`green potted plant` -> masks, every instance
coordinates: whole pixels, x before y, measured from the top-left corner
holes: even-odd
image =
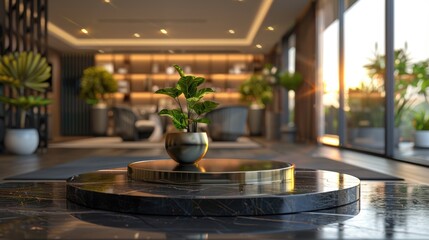
[[[208,147],[208,140],[206,132],[198,132],[197,123],[209,123],[208,119],[203,115],[213,110],[219,105],[215,102],[202,99],[208,93],[212,93],[215,91],[211,88],[201,88],[200,86],[205,82],[205,78],[188,75],[185,75],[181,67],[174,65],[174,67],[180,76],[176,86],[157,90],[155,93],[170,96],[176,103],[178,108],[172,109],[162,109],[158,114],[171,118],[172,122],[176,129],[187,132],[167,133],[165,141],[166,150],[170,157],[180,164],[194,164],[203,158],[207,151]]]
[[[368,75],[371,81],[366,83],[355,89],[349,89],[348,96],[349,105],[351,110],[348,114],[349,118],[348,126],[349,130],[349,139],[351,143],[357,138],[367,139],[366,146],[380,148],[384,147],[384,115],[385,111],[384,106],[385,99],[384,92],[385,56],[378,53],[376,45],[374,56],[367,65],[363,66],[368,70]],[[410,71],[411,67],[410,58],[405,48],[395,50],[394,55],[394,76],[395,80],[394,107],[394,118],[395,122],[394,141],[396,145],[399,144],[400,133],[399,129],[403,122],[404,116],[409,112],[414,103],[414,98],[408,93],[409,87],[418,87],[418,81],[413,77],[413,73]]]
[[[418,112],[415,114],[413,124],[416,131],[415,134],[415,146],[417,147],[421,147],[428,148],[429,146],[429,114],[426,113],[428,112],[423,110],[423,111]]]
[[[412,67],[412,72],[413,78],[412,82],[417,90],[418,94],[424,99],[421,104],[416,107],[422,107],[414,116],[413,122],[413,126],[415,130],[414,136],[415,146],[420,147],[429,148],[429,114],[425,113],[428,111],[429,101],[427,91],[429,88],[429,60],[414,63]]]
[[[265,113],[265,108],[268,103],[272,100],[273,96],[273,91],[269,81],[266,80],[262,74],[253,74],[250,78],[242,83],[239,88],[239,92],[241,96],[241,100],[249,104],[249,112],[248,119],[249,129],[250,135],[256,136],[262,134],[263,125],[263,121]]]
[[[296,92],[303,82],[303,78],[301,74],[297,72],[284,71],[279,74],[279,84],[283,87],[288,91],[294,91]]]
[[[108,106],[107,101],[109,94],[115,93],[118,89],[118,85],[112,74],[102,67],[98,66],[94,66],[85,69],[82,76],[80,84],[80,95],[86,102],[92,106],[91,111],[91,128],[94,135],[106,135],[108,126]]]
[[[0,83],[9,86],[12,91],[12,95],[8,96],[0,96],[0,102],[6,104],[8,113],[11,114],[19,113],[18,123],[12,128],[6,130],[5,139],[5,146],[8,151],[17,154],[31,154],[37,149],[39,142],[39,134],[37,129],[33,128],[26,128],[27,113],[35,107],[47,105],[52,101],[39,95],[33,91],[43,92],[50,86],[47,81],[51,75],[51,70],[45,58],[38,54],[31,52],[15,52],[2,56],[0,60]]]

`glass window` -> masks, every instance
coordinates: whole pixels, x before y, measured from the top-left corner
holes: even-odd
[[[428,65],[429,53],[429,48],[427,47],[429,40],[429,29],[421,24],[429,21],[429,15],[426,13],[429,8],[429,1],[425,0],[395,0],[394,5],[395,46],[395,102],[398,115],[396,125],[400,133],[400,141],[394,157],[429,165],[429,134],[429,106],[428,92],[429,82],[429,69]]]
[[[338,145],[338,120],[339,98],[339,35],[338,12],[338,8],[337,1],[326,0],[322,1],[319,1],[318,9],[319,55],[319,85],[322,92],[318,92],[321,96],[320,101],[321,109],[319,119],[321,123],[320,131],[320,142],[331,145]]]
[[[344,68],[345,100],[346,128],[346,146],[373,152],[384,153],[384,103],[385,99],[384,84],[384,60],[385,38],[385,0],[360,0],[358,1],[345,1],[346,10],[344,14]]]

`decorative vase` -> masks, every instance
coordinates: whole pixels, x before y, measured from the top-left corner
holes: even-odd
[[[265,108],[260,108],[250,107],[249,109],[248,116],[248,120],[249,132],[251,136],[259,136],[263,134],[263,129],[265,124],[264,119],[265,112]]]
[[[39,142],[39,135],[37,130],[33,128],[29,128],[25,129],[7,129],[5,135],[4,142],[6,150],[12,153],[22,155],[28,155],[34,153],[38,146]]]
[[[92,106],[91,111],[91,126],[92,134],[96,136],[105,136],[107,135],[108,125],[108,108],[106,103],[102,102],[101,102]]]
[[[193,164],[197,162],[202,159],[205,155],[208,149],[208,138],[206,132],[185,132],[181,133],[167,133],[165,141],[165,147],[168,154],[171,158],[180,164]]]

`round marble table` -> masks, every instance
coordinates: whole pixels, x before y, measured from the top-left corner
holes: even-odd
[[[157,183],[202,185],[207,184],[255,184],[279,182],[290,182],[294,180],[294,164],[285,162],[266,160],[265,161],[253,159],[214,159],[201,161],[196,164],[186,165],[181,165],[169,159],[163,160],[141,161],[132,163],[128,165],[128,175],[130,179]]]
[[[281,214],[326,209],[342,206],[358,201],[360,197],[360,180],[350,175],[327,171],[319,170],[293,169],[293,165],[287,163],[265,160],[227,159],[205,159],[194,169],[185,169],[172,163],[165,163],[173,160],[157,160],[138,168],[146,174],[133,175],[138,167],[142,162],[136,165],[130,164],[128,168],[111,169],[77,175],[67,180],[67,199],[73,202],[87,207],[120,212],[161,215],[200,216],[224,216]],[[140,177],[149,175],[149,181],[143,181]],[[151,163],[156,165],[147,168]]]

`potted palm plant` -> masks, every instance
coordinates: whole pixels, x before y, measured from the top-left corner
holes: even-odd
[[[108,95],[117,92],[118,88],[117,81],[114,79],[112,74],[102,67],[98,66],[94,66],[85,69],[82,76],[80,84],[80,96],[87,101],[86,102],[92,106],[91,111],[91,128],[94,135],[106,135],[108,127],[108,107],[107,103]]]
[[[31,154],[37,149],[39,142],[39,134],[37,129],[33,128],[27,128],[26,122],[28,113],[35,107],[49,104],[52,101],[36,94],[33,90],[40,92],[44,92],[49,86],[48,80],[51,75],[51,69],[45,58],[38,54],[31,52],[15,52],[1,57],[0,62],[0,83],[9,86],[12,91],[11,96],[0,96],[0,102],[6,104],[8,114],[18,114],[18,123],[14,126],[6,130],[4,142],[6,149],[10,152],[17,154]]]
[[[162,109],[158,114],[171,118],[172,122],[176,129],[187,132],[167,133],[165,141],[166,150],[171,158],[180,164],[194,164],[203,158],[207,151],[208,147],[208,140],[206,132],[198,132],[197,123],[209,123],[208,119],[203,115],[213,110],[218,106],[218,103],[211,101],[203,100],[204,95],[215,92],[212,88],[198,88],[205,82],[205,78],[188,75],[185,75],[181,67],[177,65],[174,65],[175,70],[179,73],[180,77],[175,87],[164,88],[156,91],[155,94],[163,94],[173,98],[178,107],[174,109]],[[182,98],[182,103],[180,98]]]

